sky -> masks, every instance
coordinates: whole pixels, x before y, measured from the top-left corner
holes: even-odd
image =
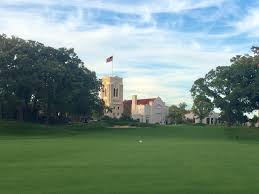
[[[148,98],[160,96],[168,105],[185,102],[191,107],[192,101],[190,93],[191,86],[195,80],[203,76],[210,70],[220,65],[229,65],[231,57],[240,54],[250,53],[251,46],[259,46],[259,1],[255,0],[108,0],[0,0],[0,34],[14,35],[26,39],[35,40],[56,48],[64,47],[73,48],[89,69],[96,72],[99,78],[105,75],[110,75],[112,71],[112,64],[105,61],[107,57],[114,55],[114,75],[124,77],[124,99],[130,99],[132,95],[138,94],[138,98]]]

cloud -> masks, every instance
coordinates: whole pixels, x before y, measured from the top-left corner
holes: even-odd
[[[221,0],[217,1],[207,0],[185,0],[179,1],[173,0],[157,1],[159,0],[141,1],[137,1],[135,5],[127,1],[85,1],[79,0],[69,1],[15,0],[11,1],[7,0],[2,0],[0,7],[0,33],[5,33],[9,35],[15,35],[25,39],[33,39],[54,47],[73,47],[89,69],[96,71],[99,76],[111,73],[111,64],[106,64],[105,60],[107,56],[114,55],[114,69],[116,74],[124,77],[125,98],[129,98],[134,94],[138,94],[139,97],[154,97],[159,96],[169,104],[176,104],[186,100],[190,105],[192,100],[189,91],[194,80],[202,76],[211,69],[219,65],[224,65],[228,64],[230,58],[236,54],[238,48],[232,48],[231,44],[227,45],[221,42],[225,39],[231,37],[234,32],[227,34],[223,33],[209,34],[208,31],[192,32],[179,31],[178,29],[160,28],[158,22],[154,17],[154,13],[167,12],[179,14],[188,10],[197,9],[204,9],[210,7],[220,7],[225,1]],[[115,17],[118,22],[102,21],[108,13],[110,17]],[[121,13],[128,14],[125,20],[113,13]]]
[[[247,15],[237,22],[236,22],[233,24],[235,28],[236,28],[239,33],[247,33],[251,36],[259,37],[259,7],[255,8],[253,8],[249,10]]]
[[[136,1],[132,3],[132,1],[117,1],[95,0],[73,0],[69,1],[63,0],[57,1],[47,0],[41,1],[43,0],[11,0],[13,1],[7,0],[2,0],[2,4],[9,5],[29,5],[52,6],[56,5],[61,6],[71,6],[83,8],[93,8],[98,9],[109,10],[114,12],[131,13],[135,13],[139,14],[144,12],[145,13],[149,12],[150,13],[173,12],[179,12],[187,10],[219,6],[227,0],[216,0],[218,1],[210,0],[183,0],[179,1],[175,0],[162,0],[164,1],[156,0],[148,0]]]
[[[131,75],[133,76],[127,77],[124,80],[124,87],[128,89],[126,90],[125,94],[125,99],[130,99],[132,95],[137,94],[139,98],[148,98],[160,96],[167,104],[179,104],[179,103],[184,101],[190,104],[191,104],[191,100],[189,91],[181,88],[172,86],[168,87],[168,82],[172,80],[172,79],[167,80],[157,76],[137,76]],[[177,82],[177,79],[173,80]],[[182,80],[181,78],[179,81]]]

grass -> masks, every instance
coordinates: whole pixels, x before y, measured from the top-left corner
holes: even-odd
[[[8,122],[0,122],[0,193],[7,194],[116,194],[235,194],[259,194],[259,129],[189,126],[185,125],[179,126],[170,126],[150,128],[120,129],[106,128],[100,124],[78,125],[48,127],[42,125]],[[139,143],[140,138],[144,143]]]

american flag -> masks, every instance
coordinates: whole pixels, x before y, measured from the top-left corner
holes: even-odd
[[[113,61],[113,56],[111,56],[106,59],[106,63],[108,63],[112,61]]]

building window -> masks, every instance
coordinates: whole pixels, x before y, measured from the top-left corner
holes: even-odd
[[[107,96],[107,92],[105,87],[104,92],[104,96]]]
[[[210,118],[206,118],[206,123],[209,124],[210,124]]]
[[[116,97],[118,97],[118,88],[114,88],[113,92],[113,96]]]
[[[120,108],[121,107],[118,107],[118,111]]]

